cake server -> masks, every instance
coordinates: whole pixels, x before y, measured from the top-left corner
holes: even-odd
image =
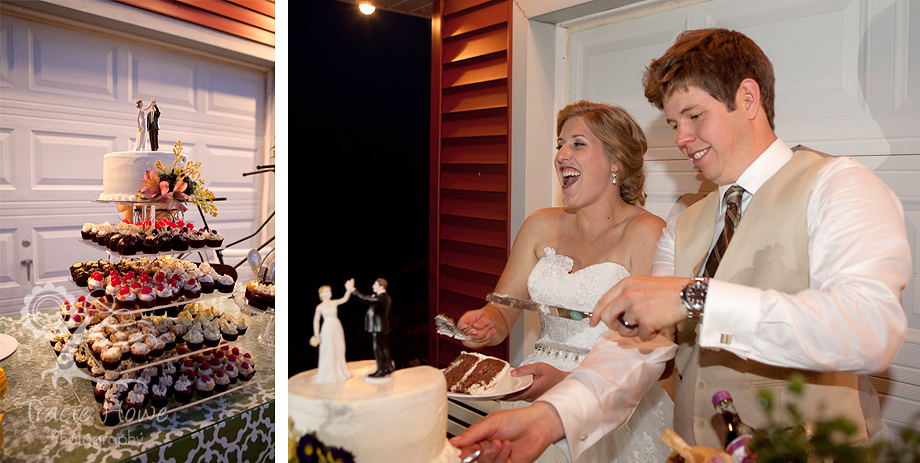
[[[580,320],[591,317],[592,313],[563,308],[507,296],[498,295],[494,293],[489,293],[486,298],[487,302],[512,308],[534,311],[544,314],[576,320]],[[626,328],[637,328],[637,324],[626,322],[623,318],[623,313],[617,320]]]

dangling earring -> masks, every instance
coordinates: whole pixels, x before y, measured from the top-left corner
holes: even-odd
[[[615,185],[617,184],[616,171],[612,172],[612,184]]]

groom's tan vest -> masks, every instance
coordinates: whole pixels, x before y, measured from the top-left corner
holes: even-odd
[[[799,406],[809,420],[845,416],[858,425],[857,439],[867,438],[867,416],[871,424],[878,421],[878,401],[866,378],[844,373],[820,373],[775,367],[742,359],[726,351],[700,348],[697,344],[698,323],[686,322],[678,326],[676,365],[680,377],[675,400],[675,430],[691,444],[721,448],[723,426],[711,402],[712,395],[721,390],[729,390],[742,420],[756,428],[767,426],[766,414],[756,406],[761,389],[769,388],[773,394],[776,413],[785,414],[783,401],[791,398],[787,381],[794,372],[803,373],[807,384]],[[799,149],[789,161],[758,190],[749,203],[713,279],[794,294],[809,287],[808,237],[806,212],[810,190],[818,171],[827,159],[826,155]],[[690,277],[709,251],[720,198],[717,191],[683,212],[677,223],[675,253],[675,275]],[[859,387],[864,388],[863,397],[868,404],[874,399],[874,409],[862,410]],[[757,307],[739,307],[738,310],[757,310]],[[874,433],[876,425],[870,424],[870,432]]]

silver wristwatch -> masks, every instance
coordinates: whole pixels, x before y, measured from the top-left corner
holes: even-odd
[[[680,297],[687,309],[688,313],[688,320],[701,321],[703,316],[705,303],[708,291],[708,286],[709,278],[705,277],[697,277],[690,280],[688,284],[681,290]]]

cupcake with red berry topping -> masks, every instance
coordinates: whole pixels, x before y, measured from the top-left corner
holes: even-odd
[[[230,384],[235,384],[238,380],[239,368],[233,364],[227,363],[223,368],[228,377]]]
[[[66,327],[71,334],[75,333],[83,324],[84,321],[83,318],[80,314],[73,314],[70,318],[66,323]]]
[[[122,286],[121,288],[115,297],[115,305],[116,309],[127,310],[133,310],[137,308],[137,301],[138,297],[132,292],[130,287]]]
[[[207,375],[198,378],[195,383],[195,390],[201,398],[206,398],[211,396],[214,392],[216,385],[214,379]]]
[[[120,290],[122,283],[121,278],[116,273],[110,276],[107,286],[105,288],[105,298],[109,303],[114,302],[116,296]]]
[[[137,304],[139,308],[143,309],[147,309],[152,308],[156,306],[158,297],[153,287],[148,285],[141,288],[137,295]]]
[[[247,362],[243,362],[240,366],[239,370],[239,379],[242,379],[243,381],[247,381],[251,380],[255,373],[254,367]]]
[[[182,295],[189,299],[195,299],[201,296],[202,290],[201,286],[196,278],[189,278],[183,283],[182,288]]]
[[[93,272],[87,281],[87,286],[90,292],[90,296],[95,298],[104,297],[106,293],[106,286],[105,279],[104,275],[100,272],[96,271],[97,272]]]
[[[229,376],[228,376],[223,369],[218,369],[214,372],[215,392],[223,392],[228,390],[230,382]]]

